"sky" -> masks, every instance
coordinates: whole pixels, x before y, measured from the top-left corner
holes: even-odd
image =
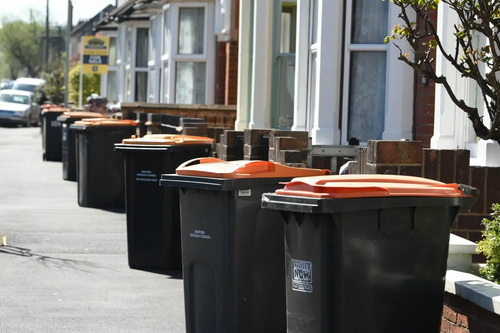
[[[29,10],[32,9],[36,11],[37,16],[45,22],[46,0],[0,0],[0,17],[6,16],[28,20],[29,18]],[[73,8],[73,27],[77,24],[80,19],[90,19],[109,4],[115,5],[115,0],[72,0]],[[68,0],[49,0],[49,19],[52,25],[66,25],[67,17],[67,6]]]

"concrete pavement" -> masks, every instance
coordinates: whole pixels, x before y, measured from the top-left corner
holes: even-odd
[[[148,332],[176,333],[185,332],[183,290],[180,272],[174,272],[169,276],[128,269],[127,258],[125,213],[78,207],[76,183],[62,180],[62,163],[42,161],[42,146],[39,128],[0,128],[0,235],[7,234],[8,247],[0,247],[0,333],[33,332],[41,333],[76,332]]]

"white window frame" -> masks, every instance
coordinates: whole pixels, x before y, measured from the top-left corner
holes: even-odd
[[[172,13],[170,4],[163,5],[161,20],[161,55],[160,59],[161,64],[160,91],[160,103],[167,103],[171,102],[170,93],[170,79],[165,80],[165,64],[168,63],[168,70],[170,74],[171,68],[170,57],[170,53],[172,45]],[[167,30],[165,24],[167,14],[169,16],[169,34],[170,35],[166,36],[166,32]],[[168,50],[165,49],[168,45]]]
[[[351,63],[351,57],[354,52],[385,52],[386,56],[386,69],[385,73],[386,77],[386,87],[384,111],[384,125],[387,114],[388,105],[387,100],[387,93],[389,85],[389,46],[381,41],[381,44],[351,44],[351,36],[353,22],[352,18],[353,14],[353,0],[348,0],[346,4],[345,34],[344,61],[343,85],[342,108],[341,139],[341,143],[344,145],[348,145],[349,103],[351,75],[350,67]],[[391,15],[391,6],[389,3],[388,15]],[[389,33],[390,27],[388,22],[387,29],[387,36]],[[366,146],[367,142],[360,142],[362,144]]]
[[[306,127],[309,132],[313,129],[314,125],[315,106],[312,105],[313,99],[311,88],[313,83],[313,78],[316,78],[317,78],[317,74],[318,70],[317,63],[318,50],[320,41],[319,40],[319,22],[314,22],[314,10],[318,10],[317,21],[320,15],[319,8],[316,9],[314,7],[315,4],[319,7],[319,1],[310,0],[309,15],[309,21],[308,28],[309,32],[308,37],[307,72],[307,110]],[[313,24],[317,25],[316,28],[316,42],[313,43]],[[313,56],[316,58],[316,66],[314,76],[313,75],[312,67],[313,61],[312,62]],[[318,80],[315,79],[314,86],[315,84],[315,91],[318,89],[317,84]],[[315,100],[315,104],[317,104],[317,100]]]
[[[164,46],[162,37],[162,46],[161,67],[163,72],[165,62],[168,62],[168,69],[169,67],[167,92],[168,100],[165,100],[164,87],[164,81],[162,78],[161,100],[165,103],[175,103],[176,71],[177,63],[182,62],[206,62],[205,104],[214,104],[215,60],[215,52],[214,13],[214,4],[211,2],[193,2],[183,3],[174,3],[168,4],[163,7],[163,15],[169,9],[170,21],[170,33],[169,48],[170,54],[163,54]],[[179,13],[181,8],[204,8],[205,17],[204,20],[204,50],[203,54],[187,55],[177,53],[178,46]],[[162,21],[162,35],[165,31],[164,22],[164,15]]]
[[[162,23],[163,17],[161,13],[150,16],[148,51],[148,83],[147,100],[148,102],[157,103],[160,101],[160,95],[161,79],[162,75],[161,70],[162,37],[163,30],[162,29]],[[152,71],[154,72],[154,79],[152,88],[149,84],[151,79],[150,76]]]
[[[139,72],[144,72],[148,73],[148,66],[144,67],[137,67],[136,64],[137,32],[137,29],[141,28],[145,28],[149,30],[149,21],[142,21],[140,22],[128,22],[125,24],[124,39],[124,43],[126,44],[126,40],[127,30],[131,29],[132,32],[131,37],[130,64],[127,63],[127,59],[123,59],[124,73],[124,85],[123,90],[124,100],[128,102],[133,102],[136,98],[135,99],[136,73]],[[126,75],[129,71],[131,76],[130,81],[130,94],[128,93],[126,83]],[[125,58],[125,53],[127,52],[125,49],[124,57]],[[128,47],[125,44],[124,48]]]
[[[111,38],[116,38],[117,41],[116,46],[117,47],[116,52],[117,52],[116,57],[116,61],[117,61],[116,65],[108,65],[108,72],[116,72],[117,85],[119,85],[120,81],[118,76],[120,65],[118,61],[122,59],[118,59],[119,54],[118,49],[120,46],[119,39],[119,35],[118,31],[103,31],[101,33],[103,37],[109,37],[111,42]],[[108,74],[101,74],[101,96],[108,98]],[[120,102],[120,87],[118,87],[117,92],[117,102]],[[114,101],[108,99],[109,104]]]

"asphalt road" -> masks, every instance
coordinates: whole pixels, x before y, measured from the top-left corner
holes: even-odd
[[[172,272],[171,276],[133,270],[128,267],[127,258],[125,214],[78,207],[76,183],[62,180],[62,163],[42,161],[42,146],[39,128],[0,128],[0,235],[7,235],[8,246],[0,247],[0,332],[5,333],[111,332],[123,333],[127,332],[170,333],[185,332],[183,290],[180,272]]]

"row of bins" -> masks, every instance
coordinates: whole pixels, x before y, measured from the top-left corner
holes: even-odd
[[[306,333],[345,332],[438,332],[440,327],[450,227],[459,211],[469,209],[477,198],[478,190],[465,185],[448,184],[417,177],[378,175],[310,176],[319,170],[296,170],[265,161],[244,161],[226,162],[209,159],[197,159],[181,165],[174,174],[162,176],[160,185],[179,188],[185,305],[187,332],[289,332]]]
[[[135,137],[137,121],[81,117],[81,119],[69,118],[62,122],[74,131],[79,205],[87,207],[125,206],[127,221],[128,260],[131,268],[158,272],[182,268],[187,332],[299,332],[303,333],[344,332],[437,332],[440,326],[450,227],[458,213],[471,207],[478,195],[477,190],[466,185],[448,184],[417,177],[378,175],[354,175],[330,176],[328,170],[294,168],[267,161],[224,161],[210,157],[213,139],[171,134],[146,135],[140,138]]]

